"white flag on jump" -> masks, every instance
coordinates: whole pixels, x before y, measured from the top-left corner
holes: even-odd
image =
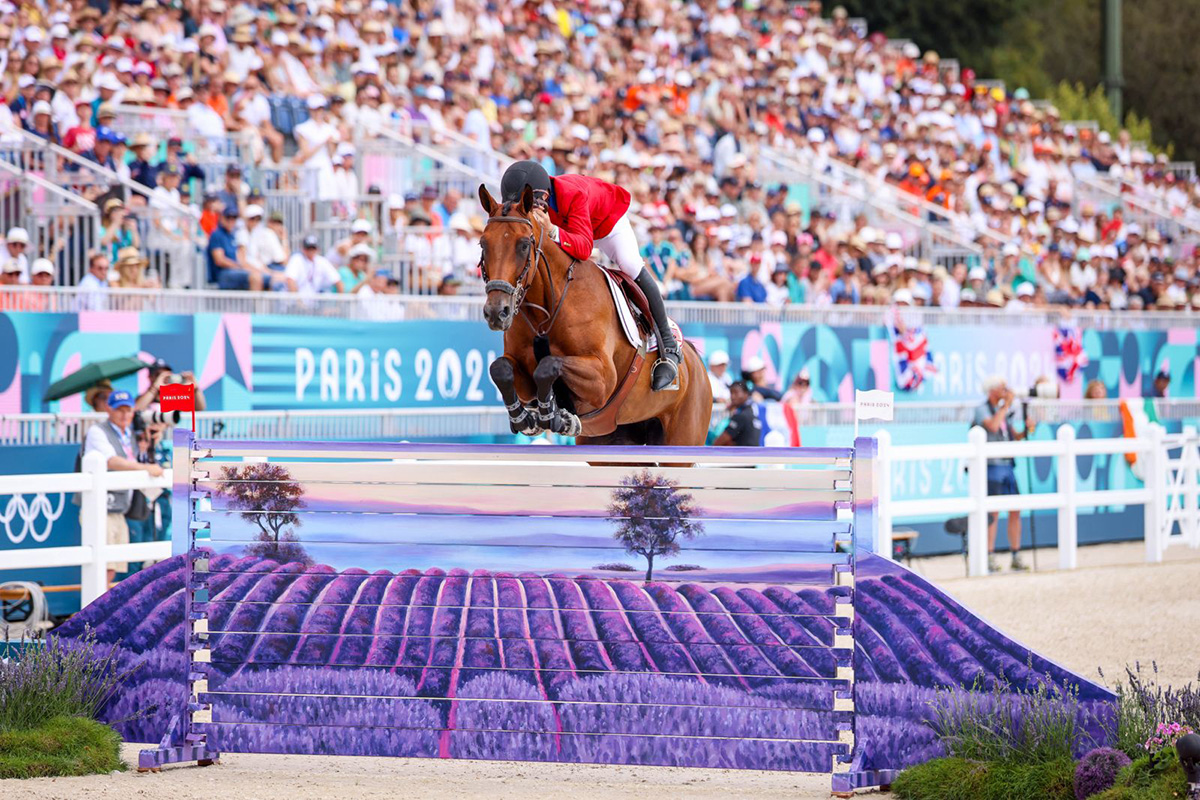
[[[875,419],[890,421],[894,419],[894,393],[881,390],[870,390],[866,391],[856,390],[855,395],[855,421]]]

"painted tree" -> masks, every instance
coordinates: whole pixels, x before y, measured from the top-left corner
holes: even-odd
[[[703,524],[695,518],[700,512],[691,494],[679,490],[677,484],[646,469],[623,478],[621,485],[613,490],[608,508],[610,522],[618,527],[613,536],[625,549],[628,554],[643,556],[647,560],[646,581],[652,580],[655,557],[667,557],[679,554],[679,540],[692,540],[703,534]]]
[[[255,542],[246,548],[247,554],[283,561],[311,564],[312,559],[300,544],[294,530],[303,523],[295,511],[305,506],[301,484],[293,480],[286,468],[279,464],[253,463],[238,467],[223,467],[216,491],[228,498],[228,507],[231,512],[240,510],[240,517],[260,529]]]

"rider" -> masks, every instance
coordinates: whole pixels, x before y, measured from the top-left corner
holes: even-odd
[[[628,217],[631,195],[623,188],[588,176],[567,174],[551,177],[541,165],[532,161],[519,161],[508,167],[501,180],[502,201],[518,202],[526,186],[532,187],[535,200],[533,216],[566,253],[580,260],[590,259],[593,244],[624,273],[634,279],[648,299],[658,342],[659,357],[652,369],[652,390],[659,391],[673,385],[678,374],[682,353],[669,325],[662,297],[652,274],[645,266],[637,239]]]

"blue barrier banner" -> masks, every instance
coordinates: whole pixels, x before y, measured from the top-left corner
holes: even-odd
[[[498,397],[486,369],[502,349],[502,338],[478,320],[410,319],[392,322],[358,321],[324,317],[206,313],[193,316],[142,312],[91,312],[48,314],[16,312],[0,314],[0,413],[83,410],[79,394],[45,404],[40,398],[51,383],[93,361],[125,355],[166,359],[176,371],[192,370],[212,409],[240,410],[469,407],[498,405]],[[996,372],[1020,389],[1056,372],[1054,330],[1051,326],[1005,327],[1003,336],[984,326],[924,326],[931,368],[917,387],[907,391],[897,385],[893,344],[884,326],[846,326],[793,322],[765,322],[758,325],[684,324],[684,333],[705,354],[721,348],[730,354],[732,372],[753,356],[764,360],[767,384],[785,390],[800,369],[810,370],[814,402],[852,402],[855,388],[897,391],[897,403],[981,399],[980,382]],[[1149,396],[1155,373],[1165,368],[1170,374],[1169,397],[1196,397],[1200,348],[1194,327],[1154,331],[1082,331],[1082,344],[1088,363],[1059,388],[1064,399],[1080,398],[1088,381],[1100,380],[1110,398]],[[136,391],[146,388],[146,372],[120,380],[117,387]]]

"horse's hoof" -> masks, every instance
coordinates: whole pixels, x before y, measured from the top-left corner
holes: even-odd
[[[551,428],[552,431],[566,437],[576,437],[580,435],[582,431],[582,427],[580,419],[575,415],[564,410],[560,410]]]

